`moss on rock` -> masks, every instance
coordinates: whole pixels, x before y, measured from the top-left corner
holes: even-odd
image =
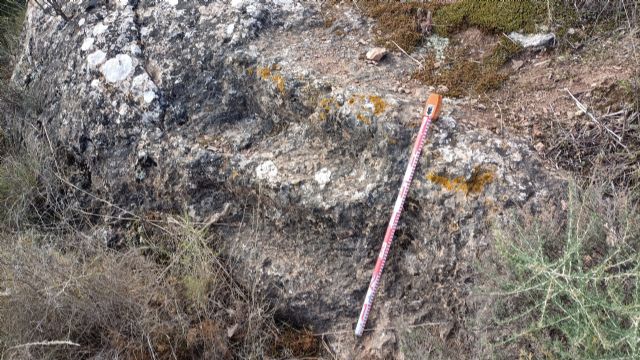
[[[509,75],[501,69],[507,62],[521,51],[521,47],[504,37],[498,43],[492,52],[480,61],[475,61],[470,57],[468,48],[455,45],[446,50],[444,60],[440,63],[436,62],[433,55],[426,60],[425,67],[415,73],[413,77],[429,85],[444,85],[449,89],[444,95],[455,97],[465,96],[472,92],[482,93],[499,88]]]
[[[423,41],[423,35],[419,32],[417,21],[420,13],[426,14],[429,10],[434,11],[442,5],[439,5],[416,2],[376,1],[368,0],[363,0],[357,4],[366,14],[377,21],[378,29],[380,35],[377,39],[378,44],[385,46],[394,46],[392,40],[407,52],[411,52]]]
[[[535,30],[535,25],[543,20],[548,12],[547,3],[542,1],[525,0],[521,1],[487,1],[461,0],[438,9],[433,16],[436,31],[442,35],[449,35],[469,27],[477,27],[488,32],[495,33],[519,31],[531,32]]]

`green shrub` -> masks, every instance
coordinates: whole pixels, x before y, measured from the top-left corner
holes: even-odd
[[[515,346],[522,354],[531,351],[536,358],[591,359],[640,359],[640,231],[640,217],[635,206],[624,196],[612,198],[592,187],[582,191],[572,187],[569,192],[566,219],[558,225],[556,221],[527,221],[522,217],[514,224],[500,228],[497,232],[497,267],[503,274],[494,285],[501,288],[495,310],[498,325],[503,331],[503,341],[498,346]]]

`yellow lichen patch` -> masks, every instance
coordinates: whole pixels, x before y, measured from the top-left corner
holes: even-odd
[[[479,193],[483,191],[485,186],[491,183],[495,179],[495,175],[493,172],[485,170],[480,170],[476,169],[473,176],[467,183],[468,189],[468,193]]]
[[[357,103],[358,102],[364,101],[365,97],[363,95],[359,95],[355,94],[353,95],[351,95],[347,101],[348,105],[353,105]]]
[[[356,116],[357,120],[367,125],[371,125],[371,119],[370,119],[361,113],[358,113]]]
[[[284,78],[279,74],[272,73],[281,69],[280,65],[274,64],[269,67],[258,67],[257,72],[258,76],[263,80],[271,80],[275,85],[279,92],[284,96],[286,92],[285,82]],[[253,72],[251,70],[250,76]]]
[[[386,104],[383,99],[379,96],[378,96],[373,95],[368,97],[369,102],[373,104],[374,108],[374,115],[380,115],[385,110],[386,106]]]
[[[247,75],[252,76],[254,73],[255,69],[252,67],[250,67],[246,69],[246,71]]]
[[[264,80],[268,79],[271,75],[271,69],[266,67],[262,67],[258,68],[258,75]]]
[[[336,102],[335,98],[329,97],[327,98],[322,98],[319,102],[320,111],[319,112],[319,119],[323,121],[327,119],[329,114],[330,113],[333,106]]]
[[[320,100],[320,106],[323,110],[328,111],[330,110],[331,106],[335,101],[333,98],[329,97],[330,98],[324,98]]]
[[[457,177],[452,179],[445,176],[438,175],[432,172],[426,175],[426,179],[443,187],[449,191],[460,191],[466,195],[470,194],[474,194],[482,192],[485,186],[493,181],[496,175],[493,172],[476,168],[469,180],[465,180],[464,177]]]
[[[279,92],[283,95],[285,94],[285,83],[284,78],[280,75],[273,75],[272,77],[272,81],[275,83],[277,88]]]

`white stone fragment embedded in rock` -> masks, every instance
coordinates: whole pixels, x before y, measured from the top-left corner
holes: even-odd
[[[533,34],[521,34],[516,32],[512,32],[507,36],[512,40],[517,43],[521,46],[525,48],[536,47],[544,47],[553,45],[555,38],[555,34],[551,33]]]
[[[140,47],[136,44],[133,43],[129,45],[129,49],[132,55],[137,56],[141,55],[142,53],[142,51]]]
[[[272,161],[268,160],[261,164],[256,168],[256,175],[259,180],[266,180],[270,182],[275,181],[278,173],[278,170],[276,166]]]
[[[131,84],[131,91],[133,96],[140,101],[144,101],[144,103],[150,103],[157,97],[156,93],[158,88],[146,72],[141,74],[134,77]]]
[[[96,68],[100,65],[105,62],[106,58],[106,53],[105,53],[101,50],[96,50],[96,51],[92,53],[87,56],[87,61],[90,68]]]
[[[262,15],[263,9],[262,5],[258,3],[252,3],[246,7],[246,13],[252,17],[253,18],[258,18]]]
[[[83,51],[87,51],[91,49],[93,46],[95,39],[95,38],[90,37],[86,37],[81,46],[81,50]]]
[[[322,169],[315,173],[314,180],[322,187],[323,187],[328,183],[330,182],[331,178],[331,174],[332,174],[330,170],[326,168],[322,168]]]
[[[78,26],[83,26],[85,23],[85,19],[83,18],[78,21]]]
[[[234,23],[230,23],[232,24],[227,25],[225,30],[226,34],[230,36],[231,35],[233,34],[235,28],[235,24]]]
[[[231,6],[237,9],[241,9],[245,4],[246,1],[244,0],[231,0]]]
[[[147,103],[151,103],[156,97],[156,93],[153,91],[146,91],[144,94],[144,101]]]
[[[105,32],[108,28],[108,26],[103,24],[104,23],[100,22],[94,27],[93,31],[93,35],[96,36],[101,34]]]
[[[167,3],[169,3],[169,5],[173,6],[177,6],[179,2],[178,0],[166,0]]]
[[[114,58],[108,60],[101,66],[100,70],[104,76],[107,82],[111,82],[112,83],[124,80],[130,76],[133,72],[133,62],[130,56],[125,54],[119,54]]]

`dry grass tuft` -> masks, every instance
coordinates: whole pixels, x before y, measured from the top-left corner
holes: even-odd
[[[134,253],[117,256],[105,249],[93,248],[91,254],[81,254],[56,248],[51,242],[61,240],[32,234],[23,234],[16,238],[3,235],[0,256],[2,269],[0,285],[7,294],[0,301],[0,337],[5,357],[30,359],[49,358],[83,358],[90,355],[139,357],[152,351],[158,351],[161,341],[168,342],[167,346],[178,347],[175,341],[180,326],[187,328],[186,323],[166,322],[173,326],[163,327],[163,322],[171,319],[170,314],[175,311],[170,303],[153,302],[153,296],[171,296],[167,289],[162,289],[152,280],[153,266]],[[26,343],[57,340],[70,340],[81,345],[79,347],[59,346],[36,346],[11,348]],[[165,334],[170,335],[172,339],[162,340]]]
[[[255,291],[232,278],[226,269],[230,265],[211,248],[213,239],[205,229],[198,228],[187,219],[175,219],[168,222],[164,236],[146,240],[148,245],[122,253],[108,249],[80,232],[64,238],[35,232],[24,232],[17,236],[0,235],[0,352],[6,358],[33,359],[75,359],[92,357],[109,358],[146,358],[167,359],[171,358],[260,359],[281,354],[316,354],[319,350],[314,336],[293,336],[289,331],[281,332],[275,324],[269,303]],[[169,253],[168,264],[161,266],[150,257],[160,249],[171,250],[168,245],[176,248]],[[65,342],[79,344],[74,347]]]
[[[579,17],[579,21],[583,23],[590,23],[594,26],[604,22],[608,22],[614,26],[625,25],[632,27],[637,26],[640,14],[640,4],[635,0],[619,0],[611,1],[589,0],[560,0],[556,2],[560,2],[565,8],[569,8]]]
[[[4,124],[0,123],[0,226],[9,227],[15,231],[32,226],[48,226],[53,221],[57,221],[65,206],[61,198],[61,185],[57,180],[54,174],[54,162],[48,149],[39,144],[39,140],[35,136],[33,131],[26,131],[19,136],[10,128],[5,130]]]
[[[0,79],[4,80],[10,77],[12,69],[12,64],[14,63],[19,43],[19,39],[25,12],[26,4],[20,1],[10,0],[0,0]]]
[[[640,162],[640,112],[634,102],[633,86],[628,84],[629,93],[621,96],[619,87],[627,84],[616,84],[611,88],[603,92],[596,91],[591,98],[591,103],[600,105],[595,107],[589,107],[576,97],[575,101],[577,105],[576,109],[583,107],[587,110],[585,114],[569,122],[565,121],[556,121],[548,123],[545,130],[546,156],[562,167],[572,171],[584,177],[590,177],[594,176],[608,179],[613,188],[621,187],[628,188],[636,191],[640,189],[640,170],[637,166]],[[569,92],[568,97],[574,97]]]

